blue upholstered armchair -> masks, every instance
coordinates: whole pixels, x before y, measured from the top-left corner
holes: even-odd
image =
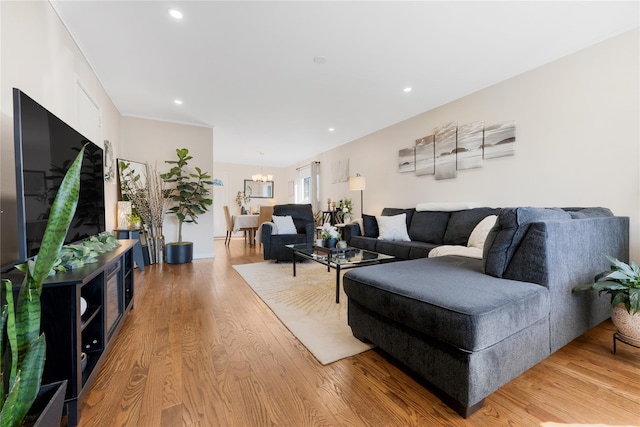
[[[273,216],[291,216],[293,220],[297,233],[295,234],[275,234],[273,224],[269,222],[262,224],[261,235],[264,251],[264,260],[290,261],[292,258],[291,250],[284,246],[288,244],[296,244],[305,243],[312,245],[314,240],[315,224],[311,204],[286,204],[284,205],[274,205]]]

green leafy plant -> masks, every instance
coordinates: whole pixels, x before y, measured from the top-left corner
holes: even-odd
[[[340,213],[350,215],[352,214],[353,208],[352,199],[350,198],[344,198],[339,201],[338,208],[337,208]]]
[[[340,233],[337,229],[337,227],[333,226],[328,223],[325,223],[322,227],[321,232],[321,236],[323,240],[334,239],[340,239]]]
[[[169,196],[176,205],[169,209],[169,213],[174,213],[177,217],[179,222],[178,235],[178,243],[182,243],[182,229],[183,223],[197,223],[197,217],[207,211],[214,201],[208,197],[212,192],[209,187],[213,185],[211,177],[207,172],[203,172],[199,167],[195,167],[195,172],[189,172],[187,168],[189,162],[193,157],[189,155],[188,149],[184,148],[175,150],[179,160],[164,161],[167,163],[174,165],[169,172],[160,175],[165,182],[175,184],[175,186],[170,192]]]
[[[606,258],[612,263],[611,270],[600,273],[594,277],[594,283],[580,285],[573,288],[572,292],[591,290],[598,291],[599,294],[606,293],[611,294],[611,305],[614,307],[623,302],[626,309],[629,314],[634,314],[640,312],[640,268],[637,263],[632,261],[630,265],[610,256]]]
[[[251,199],[251,197],[244,192],[243,191],[239,191],[238,190],[235,201],[239,208],[240,207],[249,203]]]
[[[17,426],[21,423],[37,396],[43,373],[46,349],[45,335],[40,333],[41,311],[40,297],[43,283],[55,263],[78,204],[82,160],[84,152],[84,147],[66,173],[52,205],[50,215],[39,252],[34,260],[28,260],[25,278],[20,288],[17,301],[14,307],[13,286],[10,280],[2,279],[2,292],[3,302],[1,323],[3,334],[0,350],[2,357],[0,364],[4,386],[0,387],[0,426]]]
[[[129,223],[130,221],[130,226],[137,228],[139,228],[139,224],[141,223],[141,217],[135,213],[132,213],[128,215]]]
[[[110,232],[104,232],[80,242],[63,246],[60,251],[59,255],[53,270],[58,271],[65,271],[68,269],[74,269],[84,265],[97,262],[97,256],[103,253],[111,251],[121,245],[118,241]]]

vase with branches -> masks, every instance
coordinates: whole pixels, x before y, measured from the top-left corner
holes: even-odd
[[[149,249],[149,253],[151,262],[162,262],[164,242],[162,231],[164,219],[170,200],[170,192],[156,167],[146,163],[143,175],[136,173],[127,162],[121,161],[119,165],[121,176],[121,186],[123,197],[131,202],[135,213],[139,216],[143,224],[143,233]]]
[[[165,239],[163,233],[163,225],[166,212],[170,202],[170,196],[171,190],[166,189],[166,182],[161,176],[156,167],[146,164],[146,179],[149,197],[150,222],[152,229],[152,235],[155,240],[154,246],[156,262],[160,263],[164,261]]]

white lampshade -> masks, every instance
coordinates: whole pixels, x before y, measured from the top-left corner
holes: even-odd
[[[357,175],[359,176],[353,176],[349,177],[349,182],[350,190],[365,190],[366,188],[366,184],[365,177],[361,176]]]

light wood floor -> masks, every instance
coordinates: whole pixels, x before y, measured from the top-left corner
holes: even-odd
[[[135,306],[82,406],[80,426],[345,426],[554,426],[562,424],[640,425],[640,349],[619,344],[617,355],[611,355],[613,325],[608,321],[568,345],[488,397],[483,408],[465,420],[449,409],[427,389],[381,352],[374,350],[322,367],[314,358],[278,320],[233,269],[230,265],[262,261],[259,248],[245,246],[243,240],[235,238],[227,249],[220,240],[215,242],[216,260],[199,260],[183,265],[154,265],[137,274]]]

